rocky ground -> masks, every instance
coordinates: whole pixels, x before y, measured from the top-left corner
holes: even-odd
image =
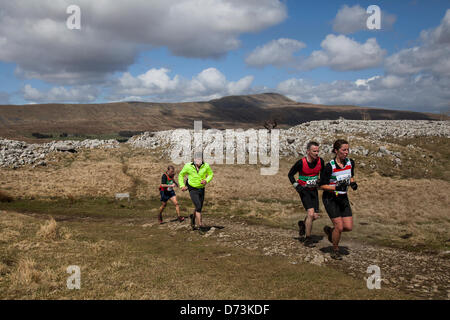
[[[330,138],[336,136],[343,136],[352,141],[352,153],[365,156],[370,155],[379,157],[390,154],[400,160],[402,156],[401,152],[389,150],[395,147],[383,142],[387,138],[409,138],[434,136],[445,137],[450,137],[450,127],[448,121],[436,121],[388,120],[365,121],[361,120],[326,120],[307,122],[286,130],[280,129],[279,146],[281,157],[291,156],[296,157],[300,156],[307,143],[312,140],[322,143],[321,153],[331,153],[332,148]],[[149,132],[131,138],[128,143],[137,148],[160,149],[169,156],[174,146],[180,143],[172,129],[167,131]],[[226,138],[224,130],[205,130],[204,133],[213,136],[217,133],[221,133],[225,145]],[[203,137],[203,149],[215,142],[213,138],[208,139]],[[190,129],[191,145],[194,143],[193,136],[194,131]],[[380,147],[371,148],[376,145]]]
[[[47,164],[46,158],[49,153],[54,152],[70,152],[74,153],[81,148],[116,148],[120,144],[115,140],[105,140],[89,139],[81,141],[54,141],[42,144],[29,144],[25,142],[5,139],[0,139],[0,167],[4,167],[17,168],[25,165],[42,166],[46,166]]]
[[[371,121],[340,119],[342,120],[327,120],[307,122],[286,130],[281,129],[279,139],[280,157],[298,157],[305,148],[308,141],[314,140],[322,144],[321,149],[322,155],[331,153],[331,137],[342,136],[350,140],[352,144],[352,153],[356,155],[381,157],[390,155],[398,166],[402,164],[402,151],[396,151],[396,146],[385,142],[385,138],[408,138],[434,136],[445,137],[450,137],[450,127],[448,121],[379,120]],[[18,168],[25,165],[46,166],[46,156],[52,152],[75,152],[82,148],[115,148],[120,144],[115,140],[56,141],[42,144],[29,144],[24,142],[4,139],[0,139],[0,167]],[[131,138],[127,143],[136,148],[142,148],[158,150],[170,158],[174,146],[180,143],[178,137],[174,134],[175,130],[148,132]],[[226,138],[224,130],[204,130],[203,146],[204,150],[215,141],[213,137],[217,134],[221,135],[225,144]],[[193,146],[193,130],[190,130],[192,144]],[[413,149],[414,145],[408,146]],[[248,143],[246,149],[248,153]]]
[[[259,251],[261,255],[287,257],[290,264],[296,264],[305,262],[320,266],[325,265],[330,266],[365,282],[371,274],[366,271],[371,264],[379,267],[381,271],[381,288],[394,288],[423,299],[450,299],[450,259],[450,251],[440,255],[431,255],[419,254],[392,248],[380,247],[367,244],[363,242],[346,241],[344,234],[341,246],[343,260],[337,261],[330,258],[331,245],[326,238],[321,230],[313,230],[313,236],[316,242],[316,248],[306,248],[299,240],[298,233],[291,230],[280,229],[257,225],[251,225],[232,217],[228,218],[206,217],[207,223],[212,228],[199,236],[208,237],[226,247],[230,246],[239,247],[254,251]],[[162,229],[167,229],[170,233],[183,232],[192,234],[187,240],[191,241],[198,236],[199,231],[192,231],[187,220],[183,223],[171,221],[158,226]],[[142,227],[148,227],[157,224],[157,222],[143,224]]]

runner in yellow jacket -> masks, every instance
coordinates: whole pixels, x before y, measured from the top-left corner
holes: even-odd
[[[205,195],[205,186],[213,179],[213,172],[208,163],[205,163],[200,155],[196,155],[193,162],[185,164],[178,177],[179,185],[182,191],[188,190],[192,201],[195,207],[194,214],[190,214],[192,227],[195,231],[197,224],[198,228],[202,228],[203,226],[201,213]],[[186,182],[184,181],[186,174],[188,178]]]

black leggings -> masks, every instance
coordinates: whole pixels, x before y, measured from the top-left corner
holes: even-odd
[[[192,201],[195,207],[196,212],[201,212],[202,210],[204,199],[205,194],[205,190],[204,188],[198,189],[190,186],[189,189],[189,193]]]

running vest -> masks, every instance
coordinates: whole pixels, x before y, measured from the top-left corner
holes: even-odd
[[[299,177],[297,181],[299,185],[308,187],[313,188],[317,187],[317,183],[321,169],[321,160],[322,159],[318,158],[317,163],[315,167],[311,169],[308,164],[307,162],[307,158],[305,157],[303,158],[302,159],[302,169],[300,173]]]
[[[332,169],[332,173],[330,179],[329,185],[336,185],[337,183],[338,182],[347,180],[348,184],[350,184],[351,175],[351,171],[352,167],[350,159],[347,158],[346,161],[345,165],[343,169],[339,168],[336,164],[335,159],[331,160],[330,162]],[[337,194],[345,194],[348,192],[346,191],[336,191]]]
[[[173,187],[162,187],[160,184],[159,189],[161,191],[172,191],[173,189]],[[167,183],[165,184],[169,185],[173,185],[173,178],[169,177],[166,173],[163,174],[165,174],[167,178]]]

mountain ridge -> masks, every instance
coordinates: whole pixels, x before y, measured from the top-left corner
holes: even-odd
[[[341,117],[354,120],[366,119],[377,120],[438,120],[443,116],[436,114],[360,107],[356,106],[334,106],[313,104],[294,101],[278,93],[261,93],[263,94],[227,96],[207,101],[170,103],[164,102],[144,102],[134,101],[90,104],[57,104],[9,105],[0,106],[0,137],[15,138],[28,137],[33,132],[48,133],[91,134],[110,134],[125,130],[148,131],[182,128],[193,128],[193,120],[203,120],[203,128],[215,128],[219,129],[232,128],[263,128],[265,121],[276,121],[279,128],[287,128],[298,124],[315,120],[334,120]]]

